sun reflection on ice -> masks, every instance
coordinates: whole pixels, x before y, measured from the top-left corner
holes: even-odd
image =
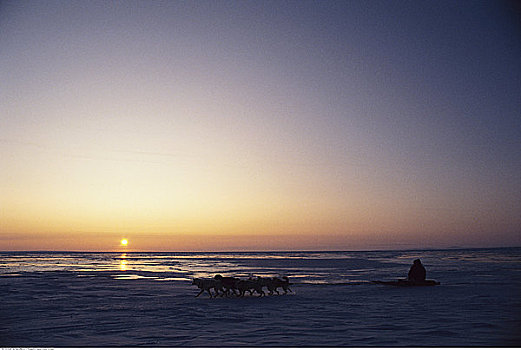
[[[127,269],[127,261],[126,259],[127,255],[128,254],[124,253],[120,256],[119,270],[122,271],[126,271]]]

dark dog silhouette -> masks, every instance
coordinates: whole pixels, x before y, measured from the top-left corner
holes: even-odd
[[[213,279],[208,279],[194,278],[192,284],[192,285],[196,285],[200,290],[200,292],[195,296],[197,297],[201,295],[204,291],[207,291],[210,297],[211,298],[216,296],[219,295],[219,291],[222,291],[222,285],[220,282]],[[216,293],[215,296],[211,293],[210,289],[214,289],[215,293]]]
[[[238,278],[232,277],[223,277],[222,275],[218,274],[214,277],[215,280],[220,282],[224,291],[223,295],[229,296],[231,292],[232,293],[237,296],[241,295],[240,294],[237,289],[237,284],[240,280]]]
[[[286,295],[288,291],[292,292],[292,290],[288,287],[292,284],[289,282],[289,278],[287,276],[283,276],[282,279],[276,278],[278,277],[273,277],[272,279],[276,294],[280,294],[277,288],[281,287]]]
[[[245,280],[234,277],[225,277],[219,274],[217,274],[211,279],[194,278],[192,284],[197,286],[201,289],[199,293],[196,297],[207,291],[210,297],[225,296],[235,296],[244,297],[247,291],[251,295],[257,293],[259,297],[267,295],[262,288],[266,287],[270,296],[275,294],[280,295],[278,288],[282,288],[285,295],[288,291],[293,293],[289,286],[291,285],[287,276],[279,277],[262,277],[258,276],[255,278],[251,277]],[[211,289],[215,290],[215,295],[211,293]]]

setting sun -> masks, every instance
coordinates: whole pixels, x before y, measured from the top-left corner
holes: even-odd
[[[128,240],[126,239],[122,239],[120,243],[122,243],[120,244],[124,246],[128,245]]]

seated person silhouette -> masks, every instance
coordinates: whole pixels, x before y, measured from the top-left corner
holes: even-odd
[[[426,277],[426,270],[419,259],[416,259],[410,269],[408,275],[408,280],[411,281],[416,282],[425,281]]]

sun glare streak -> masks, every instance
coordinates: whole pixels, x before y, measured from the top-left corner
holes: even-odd
[[[126,259],[127,255],[128,254],[124,253],[120,256],[119,269],[121,271],[126,271],[127,269],[127,261]]]

